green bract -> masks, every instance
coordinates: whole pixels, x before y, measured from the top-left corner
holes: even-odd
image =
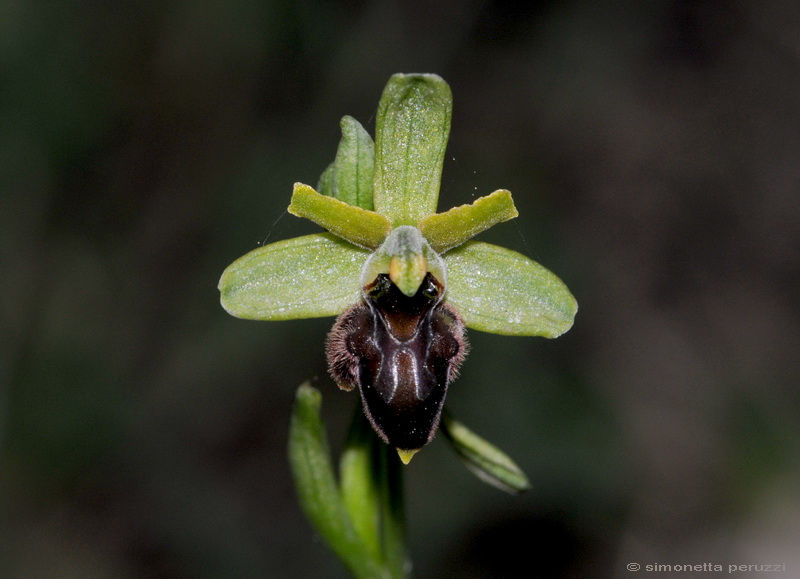
[[[445,285],[445,299],[461,314],[468,328],[500,334],[556,337],[571,328],[578,304],[563,282],[546,268],[518,253],[498,246],[468,240],[491,226],[518,216],[510,192],[503,190],[442,213],[435,213],[453,103],[448,85],[436,75],[397,75],[392,76],[384,91],[378,109],[374,144],[362,126],[349,116],[342,119],[342,136],[335,162],[325,170],[319,184],[320,194],[308,185],[296,184],[288,212],[310,219],[329,231],[262,246],[235,261],[224,271],[219,284],[222,306],[232,315],[247,319],[279,320],[337,315],[360,299],[364,266],[370,267],[367,277],[386,272],[405,294],[412,296],[427,271],[437,269]],[[409,229],[417,229],[421,235],[407,233]]]
[[[448,414],[443,414],[441,425],[442,431],[466,466],[487,483],[512,494],[516,494],[530,489],[530,483],[525,475],[512,459],[499,449],[470,430],[464,425]]]

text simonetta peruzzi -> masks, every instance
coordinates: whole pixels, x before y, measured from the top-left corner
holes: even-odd
[[[767,563],[751,564],[729,564],[725,565],[705,562],[707,563],[685,564],[671,564],[653,563],[644,565],[644,570],[648,572],[663,572],[667,571],[678,572],[721,572],[726,569],[727,573],[748,572],[786,572],[786,564],[771,564]]]

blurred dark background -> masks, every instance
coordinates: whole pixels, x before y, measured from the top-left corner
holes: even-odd
[[[509,452],[530,476],[534,489],[520,497],[509,497],[475,480],[438,438],[406,468],[410,545],[417,577],[630,577],[625,564],[786,563],[788,578],[800,574],[800,390],[800,315],[800,5],[789,0],[758,3],[717,1],[563,2],[410,1],[162,0],[5,0],[0,8],[0,337],[0,578],[338,578],[346,575],[298,510],[286,458],[288,415],[296,386],[311,378],[322,391],[331,441],[338,449],[356,400],[327,379],[322,343],[333,319],[264,323],[235,320],[219,308],[216,284],[224,266],[260,244],[317,230],[284,212],[295,180],[313,184],[335,153],[341,115],[351,114],[372,130],[381,87],[394,72],[437,72],[452,85],[455,115],[442,185],[442,209],[503,187],[513,192],[521,217],[481,236],[529,255],[562,276],[581,304],[574,329],[556,341],[471,333],[473,350],[449,396],[449,406],[464,422]]]

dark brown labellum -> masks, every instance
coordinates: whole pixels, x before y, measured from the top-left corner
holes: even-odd
[[[388,443],[400,449],[413,450],[421,448],[432,438],[436,430],[449,383],[456,377],[458,368],[466,356],[467,346],[464,324],[457,312],[443,301],[443,286],[428,272],[415,296],[407,297],[394,285],[386,274],[380,274],[373,283],[365,288],[365,297],[357,304],[340,315],[328,337],[327,354],[331,375],[344,390],[359,386],[365,412],[378,434]]]

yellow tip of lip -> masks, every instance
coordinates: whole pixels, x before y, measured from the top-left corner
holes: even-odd
[[[395,448],[403,464],[407,465],[411,460],[415,454],[420,450],[418,449],[405,449]]]

